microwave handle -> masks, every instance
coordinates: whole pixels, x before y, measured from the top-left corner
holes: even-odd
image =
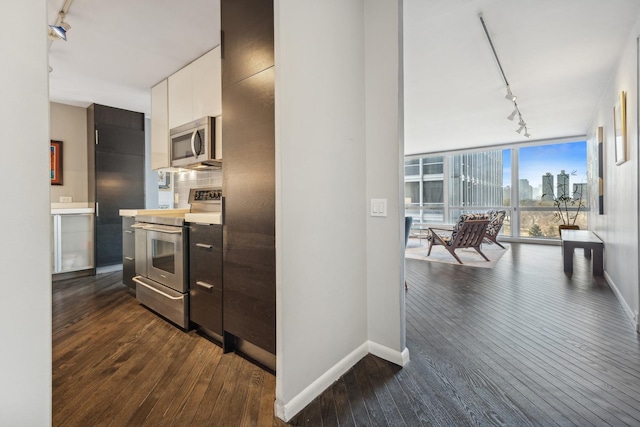
[[[191,137],[191,146],[193,155],[196,160],[199,154],[199,153],[196,152],[195,145],[195,140],[198,130],[199,129],[195,129]]]

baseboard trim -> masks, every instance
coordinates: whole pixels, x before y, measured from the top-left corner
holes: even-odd
[[[283,403],[277,400],[274,404],[275,415],[279,418],[287,422],[297,414],[329,387],[365,356],[370,353],[381,358],[401,366],[405,366],[409,361],[409,352],[407,348],[400,352],[374,342],[367,341],[354,350],[323,374],[287,403]]]
[[[369,353],[395,364],[404,367],[410,360],[409,351],[406,347],[402,352],[399,352],[390,348],[371,341],[369,341]]]
[[[113,272],[118,271],[123,269],[123,265],[121,264],[116,264],[114,265],[104,266],[96,268],[96,274],[101,274]]]
[[[613,292],[620,303],[623,309],[635,327],[637,332],[640,333],[640,319],[636,318],[635,314],[626,301],[618,289],[610,275],[605,271],[604,276],[605,280]]]

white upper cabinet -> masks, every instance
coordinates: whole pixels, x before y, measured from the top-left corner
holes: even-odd
[[[151,88],[151,166],[153,170],[162,168],[166,168],[170,166],[170,156],[169,151],[170,147],[169,134],[168,86],[168,81],[166,79]]]
[[[221,68],[220,47],[218,46],[193,62],[189,64],[168,78],[168,107],[169,115],[168,119],[169,129],[182,125],[206,116],[218,116],[222,114],[221,99]]]
[[[194,62],[193,75],[193,80],[194,84],[193,89],[193,120],[208,116],[214,117],[222,115],[221,86],[221,64],[220,47],[217,47]]]

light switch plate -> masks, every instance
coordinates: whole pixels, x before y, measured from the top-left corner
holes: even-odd
[[[72,197],[70,196],[60,196],[59,200],[61,204],[62,203],[71,203],[72,201]]]
[[[378,217],[387,217],[387,199],[371,199],[370,215]]]

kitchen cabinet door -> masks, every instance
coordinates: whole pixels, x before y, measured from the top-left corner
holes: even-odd
[[[168,105],[169,115],[168,117],[170,129],[180,126],[193,121],[193,62],[175,73],[168,78]]]
[[[192,108],[193,120],[209,116],[214,117],[222,114],[221,85],[221,70],[220,47],[218,46],[194,62],[192,67],[193,77],[193,106]]]
[[[273,1],[255,0],[231,0],[221,2],[222,56],[222,87],[226,87],[256,74],[274,65],[274,22]]]
[[[170,167],[170,142],[169,138],[168,87],[168,81],[165,79],[151,89],[151,167],[153,170]]]
[[[225,199],[224,249],[224,330],[275,355],[276,290],[275,285],[275,135],[274,112],[274,86],[275,72],[273,67],[223,89],[223,107],[225,111],[243,111],[226,117],[224,127],[224,147],[223,192]]]
[[[96,147],[95,156],[95,173],[96,185],[95,190],[96,212],[96,266],[100,267],[122,263],[122,224],[119,212],[121,208],[135,209],[144,208],[144,131],[106,126],[100,126],[98,132],[99,143]]]
[[[174,128],[204,117],[221,115],[222,111],[221,102],[221,77],[220,46],[212,50],[172,75],[168,79],[168,94],[169,128]]]
[[[52,250],[52,263],[53,273],[63,273],[67,272],[91,269],[94,267],[93,258],[94,247],[93,234],[93,214],[56,214],[52,216],[53,245]]]

